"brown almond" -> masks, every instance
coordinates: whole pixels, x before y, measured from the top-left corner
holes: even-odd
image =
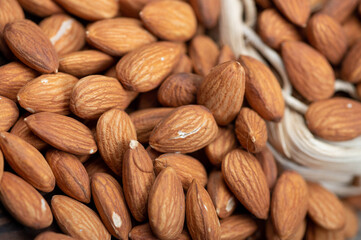
[[[54,14],[61,13],[63,12],[62,8],[61,8],[52,0],[18,0],[21,6],[27,11],[31,13],[40,17],[46,17]]]
[[[147,206],[149,193],[155,179],[155,175],[153,169],[153,164],[148,154],[145,150],[143,146],[133,139],[129,144],[129,148],[125,154],[123,161],[123,168],[122,177],[124,193],[128,206],[133,216],[137,221],[141,222],[145,220],[147,216]]]
[[[223,45],[221,49],[220,50],[218,58],[217,64],[221,64],[225,62],[232,61],[236,60],[236,57],[231,49],[228,45]]]
[[[140,93],[139,95],[137,108],[138,110],[150,108],[156,108],[161,106],[157,98],[157,89],[155,89],[148,92]]]
[[[258,218],[267,220],[270,203],[270,194],[265,176],[259,163],[253,155],[240,149],[235,149],[226,155],[222,163],[222,171],[225,181],[230,189],[240,202],[253,214]]]
[[[72,118],[54,113],[45,112],[41,112],[28,116],[24,120],[33,133],[49,144],[58,149],[64,151],[74,154],[79,155],[93,154],[97,151],[97,147],[92,133],[89,128],[80,122]]]
[[[91,184],[92,188],[92,195],[97,209],[103,222],[110,233],[115,237],[119,239],[127,239],[130,231],[132,227],[130,215],[127,208],[121,186],[111,175],[104,173],[97,173],[93,175]]]
[[[188,55],[184,54],[181,54],[180,58],[176,66],[174,68],[173,67],[172,74],[183,73],[191,73],[193,69],[193,66],[191,60]]]
[[[118,63],[116,67],[117,77],[126,89],[139,92],[147,92],[158,87],[165,78],[172,70],[178,62],[181,53],[180,44],[169,42],[156,42],[141,47],[125,55]]]
[[[11,50],[17,58],[30,67],[40,72],[45,73],[50,73],[57,72],[59,64],[58,57],[56,51],[54,47],[48,38],[36,24],[31,21],[27,20],[18,20],[13,22],[6,25],[3,32],[5,40]]]
[[[343,80],[353,83],[360,83],[361,81],[361,70],[360,66],[361,62],[361,40],[358,40],[351,48],[346,55],[342,63],[341,75],[342,75]]]
[[[123,157],[129,146],[130,141],[137,139],[135,127],[132,122],[127,113],[122,110],[118,109],[112,109],[102,114],[97,123],[96,132],[98,145],[100,154],[104,160],[111,170],[119,176],[121,176],[122,170],[122,165]]]
[[[133,240],[156,240],[160,239],[156,237],[152,232],[149,223],[145,223],[145,224],[140,225],[133,227],[133,228],[129,234],[129,238]],[[182,232],[175,240],[191,240],[191,239],[188,233],[184,230]]]
[[[266,236],[268,240],[303,240],[305,235],[306,231],[307,224],[305,219],[298,225],[295,231],[290,237],[286,238],[281,238],[277,233],[275,230],[273,225],[271,219],[269,219],[266,224]]]
[[[255,2],[263,8],[269,8],[273,6],[271,0],[255,0]]]
[[[155,159],[161,155],[162,153],[159,152],[155,150],[148,145],[148,147],[146,149],[147,152],[153,163],[154,163]]]
[[[306,26],[307,21],[310,15],[311,10],[310,8],[310,4],[309,0],[273,0],[273,2],[280,11],[293,23],[298,26],[302,27]]]
[[[3,205],[14,218],[22,224],[28,227],[36,229],[41,229],[50,226],[53,220],[53,216],[51,212],[50,208],[48,204],[38,191],[37,191],[29,184],[21,178],[9,172],[4,172],[0,186],[0,199]]]
[[[0,110],[1,108],[0,117],[0,131],[7,131],[14,125],[17,120],[19,116],[19,110],[16,104],[11,100],[5,97],[1,96],[0,97]]]
[[[357,0],[345,0],[341,1],[337,0],[328,0],[321,10],[320,12],[328,15],[335,19],[337,21],[341,23],[345,21],[353,12],[357,6],[357,5],[359,1]]]
[[[278,169],[277,171],[277,166],[276,162],[272,153],[268,147],[265,147],[262,151],[256,154],[255,156],[260,163],[261,166],[264,173],[265,174],[268,185],[269,188],[272,189],[277,179]]]
[[[155,150],[162,152],[177,152],[186,153],[193,152],[202,148],[212,142],[217,137],[218,127],[216,122],[210,111],[205,107],[197,105],[187,105],[176,108],[154,128],[150,136],[149,143]]]
[[[139,17],[139,13],[146,3],[150,2],[152,0],[119,0],[120,9],[121,13],[127,16],[135,18]]]
[[[4,167],[4,157],[2,152],[0,149],[0,182],[1,184],[2,175],[3,177]]]
[[[228,217],[220,221],[221,227],[221,240],[245,239],[249,237],[254,233],[255,233],[258,228],[257,224],[256,223],[250,216],[246,215],[235,215]]]
[[[329,230],[317,225],[318,224],[310,223],[309,223],[307,228],[306,237],[307,240],[344,240],[343,231],[341,230]]]
[[[358,195],[350,196],[345,198],[344,201],[351,206],[357,210],[361,210],[361,196],[360,194]]]
[[[357,17],[355,16],[353,16],[349,18],[343,23],[342,28],[345,34],[348,46],[352,46],[357,40],[361,39],[361,23]]]
[[[64,193],[73,198],[77,200],[85,203],[89,203],[90,201],[91,194],[89,177],[85,168],[76,156],[68,153],[53,149],[46,152],[46,158],[55,176],[57,185]]]
[[[105,163],[103,159],[100,157],[95,157],[97,158],[92,158],[88,161],[84,163],[84,165],[88,174],[88,175],[91,179],[92,177],[95,173],[102,173],[113,174],[113,173]]]
[[[54,189],[55,185],[55,178],[51,169],[41,153],[31,145],[23,140],[19,137],[15,135],[6,132],[2,132],[0,135],[0,145],[3,153],[8,163],[17,174],[18,174],[36,188],[42,191],[46,192],[50,192]]]
[[[207,28],[212,28],[216,26],[220,12],[220,0],[213,0],[209,1],[205,0],[191,0],[190,3],[195,11],[197,17],[200,22]]]
[[[57,233],[49,231],[45,231],[47,232],[40,233],[40,234],[36,236],[34,240],[75,240],[75,239],[71,237],[64,234]]]
[[[287,72],[289,79],[296,90],[309,101],[315,101],[330,98],[334,93],[335,75],[332,68],[325,57],[317,51],[303,42],[293,41],[289,41],[282,44],[281,53],[282,51],[282,56]]]
[[[348,239],[353,238],[357,235],[359,228],[359,219],[357,213],[354,208],[353,208],[347,203],[343,202],[343,203],[345,210],[346,221],[345,226],[343,230],[344,234],[344,237]]]

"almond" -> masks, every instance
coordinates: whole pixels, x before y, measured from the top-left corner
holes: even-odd
[[[181,181],[184,189],[187,190],[191,184],[194,178],[201,186],[205,186],[207,183],[207,173],[204,167],[201,162],[194,158],[190,156],[182,154],[176,153],[166,153],[168,154],[163,154],[155,158],[154,163],[154,169],[157,175],[162,171],[168,167],[171,167],[176,172],[178,177]]]
[[[223,179],[222,172],[220,171],[215,171],[215,170],[210,173],[207,185],[207,190],[213,202],[216,212],[220,219],[221,218],[225,218],[229,217],[233,213],[236,208],[237,204],[237,201],[233,194],[231,193]]]
[[[117,18],[113,19],[109,19],[98,21],[94,23],[87,27],[86,37],[89,44],[112,56],[121,56],[142,46],[156,41],[155,37],[142,27],[142,24],[139,20],[130,18]]]
[[[258,218],[263,219],[268,219],[268,214],[270,202],[270,194],[265,176],[259,163],[253,155],[240,149],[235,149],[226,155],[222,163],[222,171],[225,181],[230,189],[240,202],[253,214]]]
[[[245,56],[241,56],[240,61],[241,65],[245,68],[246,72],[246,87],[245,94],[248,102],[251,106],[260,116],[266,120],[278,122],[282,119],[284,112],[285,105],[280,85],[275,76],[272,72],[266,65],[259,61],[251,57]]]
[[[193,64],[194,69],[196,73],[202,76],[206,76],[210,71],[217,63],[219,52],[218,46],[216,44],[212,39],[207,36],[203,35],[198,35],[192,39],[189,49],[189,54]]]
[[[255,2],[263,8],[269,8],[273,6],[271,0],[255,0]]]
[[[23,108],[32,113],[39,112],[52,112],[66,115],[70,113],[69,107],[70,99],[70,95],[72,90],[78,79],[68,74],[62,73],[58,73],[54,74],[45,74],[38,77],[30,81],[23,86],[19,91],[17,95],[17,99],[19,103]]]
[[[2,151],[0,149],[0,182],[1,184],[2,175],[3,177],[4,167],[4,159]]]
[[[349,46],[351,46],[361,38],[361,24],[359,20],[354,16],[353,16],[349,18],[343,23],[342,28],[345,34],[348,45]]]
[[[133,216],[137,221],[141,222],[145,220],[147,215],[147,210],[148,196],[152,186],[155,179],[155,175],[153,169],[153,164],[148,154],[145,150],[143,146],[133,139],[129,144],[129,148],[125,154],[123,161],[123,169],[122,176],[125,199],[126,199],[128,206]]]
[[[335,19],[336,21],[340,22],[344,22],[353,12],[357,6],[357,5],[359,1],[357,0],[345,0],[341,1],[337,0],[328,0],[320,12],[328,15]]]
[[[262,151],[256,154],[255,156],[260,163],[261,166],[264,173],[265,174],[268,185],[269,188],[272,189],[277,179],[277,175],[278,171],[277,169],[277,165],[272,153],[268,147],[265,147]]]
[[[173,68],[172,73],[172,74],[181,73],[191,73],[193,69],[193,66],[190,58],[185,54],[181,54],[180,58],[176,66]]]
[[[175,109],[165,118],[154,128],[149,140],[151,147],[160,152],[177,152],[186,153],[193,152],[202,148],[212,142],[217,137],[218,127],[216,121],[208,109],[202,106],[194,105],[186,105]]]
[[[198,104],[206,106],[212,113],[215,119],[219,125],[227,125],[236,117],[241,108],[243,101],[245,89],[246,76],[245,75],[245,69],[236,61],[231,61],[215,66],[203,80],[198,90],[197,99]]]
[[[160,85],[167,75],[170,73],[177,63],[180,57],[181,52],[180,45],[176,43],[166,42],[156,42],[141,47],[125,55],[118,63],[116,67],[117,77],[126,89],[141,92],[146,92],[155,88]]]
[[[272,223],[271,219],[269,219],[266,224],[266,236],[268,240],[283,240],[281,239],[288,240],[303,240],[306,230],[307,224],[305,219],[298,225],[295,231],[290,237],[286,238],[281,238],[276,232]]]
[[[113,177],[108,174],[104,173],[95,173],[92,178],[92,193],[95,204],[98,211],[103,222],[110,233],[115,237],[119,239],[127,239],[130,231],[132,227],[130,216],[127,208],[121,186]]]
[[[96,158],[92,158],[84,164],[85,167],[89,177],[92,178],[92,176],[96,173],[103,173],[112,174],[112,172],[101,157],[94,157]]]
[[[345,211],[341,201],[337,197],[337,196],[330,192],[326,189],[320,185],[316,183],[308,183],[309,200],[309,204],[308,213],[312,220],[320,226],[329,230],[339,230],[343,228],[345,224]]]
[[[54,46],[59,56],[80,50],[85,44],[85,30],[82,24],[73,18],[67,15],[63,14],[55,14],[43,20],[39,23],[39,27],[43,30],[44,34],[49,38],[51,42]]]
[[[139,15],[140,10],[144,7],[146,3],[150,2],[152,0],[119,0],[120,10],[123,15],[133,17],[135,18],[140,16]]]
[[[343,235],[343,231],[341,230],[328,230],[316,224],[312,223],[310,223],[307,228],[306,239],[309,240],[341,240],[345,239]]]
[[[75,239],[69,236],[62,234],[49,231],[46,231],[36,236],[34,240],[75,240]]]
[[[187,192],[186,199],[186,216],[188,229],[190,234],[193,239],[220,239],[221,231],[219,220],[214,207],[211,199],[206,190],[194,179],[191,185]]]
[[[349,140],[355,138],[361,134],[360,116],[361,112],[361,103],[357,101],[350,99],[342,97],[336,97],[329,99],[315,102],[311,104],[307,111],[305,115],[307,125],[311,132],[322,138],[332,141],[342,141]]]
[[[21,6],[27,11],[31,13],[40,17],[46,17],[54,14],[61,13],[64,11],[59,6],[51,0],[18,0]]]
[[[249,108],[242,108],[237,117],[235,125],[235,133],[239,142],[240,142],[243,148],[250,152],[255,153],[262,151],[265,148],[268,136],[267,131],[266,123],[256,112]]]
[[[188,3],[180,1],[166,0],[161,1],[150,1],[142,10],[139,15],[146,27],[158,37],[165,40],[174,41],[186,41],[190,39],[196,33],[197,22],[195,14],[192,8]]]
[[[236,60],[236,58],[233,52],[229,46],[227,45],[223,45],[223,46],[220,50],[218,58],[217,64],[220,64],[225,62],[232,61]]]
[[[95,212],[85,205],[77,201],[65,196],[59,195],[55,195],[52,197],[51,204],[52,210],[57,223],[62,231],[68,234],[77,239],[82,240],[110,240],[111,236],[108,232],[103,224]]]
[[[160,103],[158,102],[157,95],[157,89],[155,89],[148,92],[141,93],[139,94],[138,103],[137,108],[138,106],[138,110],[150,108],[155,108],[160,106]]]
[[[191,0],[190,3],[195,11],[196,14],[199,21],[207,28],[213,28],[217,25],[218,19],[220,12],[220,1],[218,0],[213,0],[209,1],[205,0]]]
[[[37,25],[31,21],[27,20],[18,20],[11,23],[9,23],[5,26],[3,34],[7,44],[16,57],[24,63],[30,67],[40,72],[44,73],[48,73],[57,72],[59,64],[57,54],[55,48],[47,37]]]
[[[295,41],[289,41],[282,44],[282,56],[287,72],[289,79],[296,90],[309,101],[314,101],[330,98],[334,93],[335,75],[332,68],[325,57],[311,47],[304,43]]]
[[[14,125],[17,120],[19,116],[19,110],[16,104],[11,100],[5,97],[1,96],[0,97],[0,110],[1,108],[0,117],[0,131],[7,131]]]
[[[105,112],[113,108],[117,108],[124,109],[129,105],[132,100],[132,98],[128,91],[125,91],[124,89],[117,79],[100,75],[91,75],[93,76],[88,76],[81,79],[75,85],[71,93],[70,106],[71,111],[78,116],[84,119],[96,119],[100,116]]]
[[[161,155],[162,153],[159,152],[155,150],[148,145],[148,147],[146,149],[147,152],[153,163],[154,163],[155,159]]]
[[[77,157],[71,154],[53,149],[46,152],[46,158],[55,176],[57,185],[64,193],[73,198],[77,200],[85,203],[89,203],[90,201],[91,194],[89,177],[84,166]]]
[[[357,234],[359,229],[359,221],[357,213],[350,205],[344,202],[343,205],[344,205],[346,220],[345,226],[343,230],[344,234],[344,237],[348,239],[356,237]]]
[[[258,228],[256,223],[250,216],[246,215],[235,215],[228,217],[220,221],[221,227],[221,240],[245,239],[252,235],[252,234],[256,232],[257,228]]]
[[[80,122],[72,118],[65,116],[53,113],[46,112],[42,112],[31,115],[24,119],[24,120],[33,133],[49,144],[58,149],[64,151],[74,154],[79,155],[92,154],[97,151],[97,147],[91,131],[90,129]]]
[[[55,185],[55,178],[51,169],[44,158],[40,152],[31,145],[23,140],[19,137],[15,135],[6,132],[2,132],[0,135],[0,145],[3,153],[7,161],[14,171],[36,188],[42,191],[46,192],[50,192],[54,189]]]
[[[148,206],[148,213],[150,225],[152,230],[157,237],[161,239],[174,239],[179,236],[183,229],[185,214],[185,198],[181,182],[176,173],[172,168],[168,167],[161,171],[155,180],[153,185],[149,193]]]
[[[353,196],[350,196],[344,199],[344,201],[350,205],[354,208],[358,210],[360,210],[361,208],[361,195],[357,195]]]
[[[293,23],[298,26],[302,27],[306,26],[307,21],[310,15],[311,10],[310,8],[310,4],[309,0],[273,0],[273,2],[280,11]]]
[[[196,102],[197,91],[203,79],[201,76],[190,73],[177,73],[179,74],[174,74],[170,76],[163,82],[158,90],[158,100],[163,106],[174,107],[178,107],[183,105],[192,104]]]
[[[342,63],[341,76],[342,74],[343,79],[349,82],[354,83],[360,83],[361,81],[361,70],[360,66],[361,62],[361,40],[358,40],[351,48],[346,55]]]
[[[115,0],[90,1],[67,0],[55,0],[55,2],[62,6],[66,10],[76,16],[86,20],[92,21],[115,17],[118,14],[119,8],[118,2]]]
[[[301,37],[294,25],[293,25],[286,20],[278,13],[276,9],[270,8],[263,11],[258,17],[258,30],[259,34],[264,42],[271,47],[278,50],[281,46],[282,42],[295,40],[293,41],[301,40]]]
[[[136,139],[136,131],[132,122],[127,113],[119,109],[112,109],[102,114],[97,123],[96,132],[99,151],[102,157],[111,170],[119,176],[121,176],[122,170],[122,165],[123,157],[129,146],[130,141]]]
[[[159,239],[155,236],[154,236],[148,223],[140,225],[134,227],[129,234],[129,238],[133,240],[157,240]],[[184,230],[183,231],[176,239],[177,240],[191,240],[188,233]]]

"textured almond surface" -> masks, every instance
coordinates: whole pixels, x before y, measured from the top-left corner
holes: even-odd
[[[207,28],[212,28],[216,26],[218,19],[220,11],[220,0],[190,0],[190,3],[194,10],[199,21]]]
[[[0,131],[7,131],[14,125],[17,120],[19,116],[19,110],[16,104],[11,100],[5,97],[1,96],[0,97],[0,110],[1,108],[0,115]]]
[[[345,0],[341,1],[337,0],[328,0],[323,8],[322,7],[321,13],[327,14],[328,15],[335,19],[336,21],[341,22],[345,21],[351,14],[355,9],[358,3],[358,0]]]
[[[250,216],[244,215],[233,215],[220,221],[221,227],[221,240],[245,239],[253,234],[257,229],[258,228],[256,223]]]
[[[18,1],[23,8],[27,11],[40,17],[44,17],[63,12],[62,8],[61,8],[52,0],[18,0]]]
[[[64,234],[57,233],[49,231],[46,231],[36,236],[34,240],[73,240],[75,239],[71,237]]]
[[[349,82],[353,83],[357,83],[361,82],[361,69],[360,65],[361,61],[361,41],[357,41],[351,48],[346,55],[342,63],[342,68],[341,72],[343,79]]]
[[[270,189],[273,188],[274,185],[277,179],[277,174],[278,172],[277,165],[272,153],[268,147],[265,147],[262,151],[256,154],[255,156],[259,162],[266,177],[267,182]]]
[[[276,6],[290,21],[296,25],[303,27],[305,26],[309,17],[310,13],[310,5],[309,0],[273,0],[273,1]]]

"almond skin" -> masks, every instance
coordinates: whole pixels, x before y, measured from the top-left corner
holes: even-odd
[[[270,203],[270,194],[265,176],[259,163],[253,155],[240,149],[235,149],[226,155],[226,156],[222,162],[222,171],[225,181],[230,189],[240,202],[253,214],[258,218],[267,220]]]
[[[93,154],[97,151],[97,147],[94,138],[90,129],[80,122],[72,118],[53,113],[46,112],[42,112],[31,115],[24,119],[24,120],[33,133],[49,144],[58,149],[64,151],[74,154],[79,155]]]
[[[276,233],[272,223],[271,219],[269,219],[266,224],[266,235],[267,239],[274,240],[283,240],[281,239],[290,240],[300,240],[304,239],[304,237],[306,230],[307,224],[305,218],[297,227],[295,233],[288,238],[282,238]]]
[[[64,193],[73,198],[77,200],[85,203],[89,203],[90,201],[91,194],[89,177],[85,168],[82,164],[77,157],[71,154],[53,149],[46,152],[46,158],[55,176],[57,185]]]
[[[19,62],[11,62],[0,67],[0,85],[1,83],[0,95],[8,98],[16,102],[16,97],[18,92],[26,83],[35,78],[38,74],[32,69]]]
[[[121,176],[122,170],[122,165],[123,157],[129,146],[130,141],[136,139],[136,131],[134,126],[132,122],[127,113],[119,109],[112,109],[102,114],[97,123],[96,132],[98,145],[100,154],[104,160],[111,170],[119,176]]]
[[[213,1],[205,0],[190,0],[190,3],[194,10],[199,21],[207,28],[212,28],[216,26],[220,12],[220,1],[218,0],[211,0]]]
[[[40,17],[46,17],[55,14],[63,12],[62,8],[59,7],[54,1],[50,0],[18,0],[21,6],[27,11],[31,13]]]
[[[3,153],[8,163],[17,174],[18,174],[36,188],[42,191],[46,192],[50,192],[54,189],[55,185],[55,178],[51,169],[41,153],[31,145],[15,135],[3,131],[0,135],[0,145]]]
[[[356,8],[359,1],[357,0],[345,0],[341,1],[335,0],[328,0],[320,12],[324,14],[326,14],[333,18],[340,23],[345,21],[352,13],[355,9]]]
[[[78,79],[69,74],[61,73],[57,73],[55,74],[45,74],[38,77],[30,81],[24,86],[20,89],[17,95],[17,99],[19,103],[23,108],[32,113],[39,112],[52,112],[60,114],[66,115],[70,113],[69,107],[70,99],[70,95],[72,90]]]
[[[185,198],[181,182],[173,168],[167,167],[159,173],[149,193],[148,206],[148,213],[151,229],[158,238],[163,239],[174,239],[179,236],[183,229],[185,214]]]
[[[1,96],[0,97],[0,110],[1,108],[0,117],[0,131],[7,131],[14,125],[17,120],[19,116],[19,110],[16,104],[11,100],[5,97]]]
[[[293,41],[289,41],[282,44],[281,53],[282,51],[282,56],[287,72],[289,79],[296,90],[309,101],[314,101],[330,98],[334,93],[335,76],[332,68],[325,57],[308,45],[302,42]]]
[[[77,201],[65,196],[59,195],[55,195],[52,197],[51,204],[52,210],[57,223],[62,231],[77,239],[82,240],[110,240],[111,236],[95,212],[91,209],[85,205]]]
[[[165,78],[172,70],[178,62],[181,52],[180,44],[168,42],[156,42],[141,47],[125,55],[118,63],[116,67],[117,77],[126,89],[139,92],[147,92],[158,87]]]
[[[254,233],[255,233],[258,227],[256,223],[250,216],[244,215],[233,215],[220,221],[221,227],[221,240],[222,240],[245,239],[252,235]]]
[[[220,50],[217,63],[219,64],[230,61],[236,60],[236,58],[233,52],[229,46],[224,44]]]
[[[1,184],[2,175],[3,177],[4,167],[4,157],[2,152],[0,149],[0,182]]]
[[[191,185],[187,192],[186,199],[186,216],[188,229],[190,234],[193,239],[220,239],[221,231],[219,220],[214,207],[211,199],[206,190],[194,179]]]
[[[325,14],[316,14],[310,18],[307,27],[307,36],[312,46],[319,50],[332,64],[336,65],[340,62],[344,55],[347,49],[347,41],[346,36],[343,30],[341,25],[332,18]]]
[[[184,189],[187,190],[191,184],[194,178],[201,186],[205,186],[207,183],[207,173],[204,167],[201,162],[194,158],[190,156],[182,154],[176,153],[166,153],[168,154],[163,154],[157,157],[154,161],[154,169],[157,175],[158,174],[167,167],[171,167],[176,173],[178,177],[181,181]]]
[[[17,21],[10,23],[6,25],[3,32],[5,40],[9,47],[16,57],[22,61],[23,63],[36,70],[43,73],[50,73],[57,72],[59,64],[58,57],[55,48],[47,37],[37,25],[31,21],[27,20],[17,20]]]
[[[213,116],[208,109],[202,106],[194,105],[186,105],[175,109],[154,128],[149,140],[151,147],[160,152],[177,152],[186,153],[193,152],[202,148],[212,142],[216,138],[218,131],[218,126]]]
[[[198,104],[206,106],[212,113],[215,119],[219,125],[227,125],[236,117],[242,106],[244,96],[246,79],[245,70],[238,61],[231,61],[215,66],[211,71],[203,80],[198,90],[197,99]]]
[[[360,83],[361,81],[361,70],[360,66],[361,62],[361,40],[359,40],[353,45],[346,55],[342,63],[342,67],[341,72],[342,78],[347,81],[353,83]]]
[[[4,172],[0,186],[0,199],[2,203],[13,217],[22,224],[29,227],[36,229],[41,229],[50,226],[53,220],[53,216],[49,206],[45,200],[38,191],[37,191],[29,184],[21,178],[9,172]]]
[[[308,183],[309,199],[309,203],[308,214],[312,220],[320,226],[329,230],[339,230],[343,228],[346,220],[345,215],[345,211],[341,201],[337,197],[337,196],[327,190],[320,185],[315,183]]]
[[[64,234],[57,233],[49,231],[46,231],[36,236],[34,240],[75,240],[75,239],[71,237]]]
[[[348,46],[353,46],[354,43],[361,38],[361,24],[357,17],[355,16],[353,16],[349,18],[343,23],[342,28],[345,34],[347,40]]]
[[[196,33],[197,22],[195,14],[191,6],[187,3],[180,1],[165,0],[161,1],[150,1],[142,10],[139,15],[146,27],[158,37],[165,40],[174,41],[186,41],[190,39]]]
[[[277,165],[272,153],[268,147],[265,147],[262,151],[256,154],[255,155],[255,156],[259,162],[266,177],[267,183],[269,188],[272,189],[277,179],[278,170],[277,169]]]
[[[39,24],[39,26],[47,37],[49,38],[51,42],[54,46],[59,56],[80,50],[85,44],[85,30],[82,24],[73,18],[67,15],[63,14],[55,14],[43,20]]]
[[[361,103],[357,101],[351,99],[340,97],[336,97],[329,99],[315,102],[311,104],[307,111],[305,115],[307,125],[310,131],[318,136],[331,141],[342,141],[349,140],[355,138],[361,134],[360,120],[361,108]]]
[[[298,26],[302,27],[306,26],[306,24],[311,12],[309,0],[273,0],[273,2],[280,11],[293,23]]]
[[[352,206],[344,202],[343,203],[345,211],[346,221],[344,229],[343,230],[345,239],[346,238],[353,238],[357,235],[359,228],[359,221],[358,216],[356,210],[351,207]]]
[[[129,234],[129,238],[133,240],[156,240],[160,239],[156,237],[152,232],[149,224],[147,223],[140,225],[133,227],[133,228]],[[183,231],[176,239],[177,240],[191,240],[191,239],[188,233],[184,230]]]
[[[84,164],[85,167],[89,177],[92,178],[92,176],[96,173],[102,173],[113,174],[113,173],[105,163],[101,157],[95,157],[97,158],[93,158],[86,162]]]
[[[172,72],[172,74],[181,73],[191,73],[193,69],[193,66],[191,60],[188,55],[184,54],[181,54],[180,58],[177,64],[173,69]]]
[[[110,233],[115,237],[119,239],[127,239],[130,231],[132,227],[130,215],[127,208],[121,186],[111,175],[104,173],[97,173],[92,176],[92,195],[97,209],[103,222]]]
[[[152,186],[155,179],[155,175],[153,169],[153,163],[144,147],[136,141],[132,140],[129,145],[129,148],[125,154],[123,161],[123,169],[122,175],[124,194],[129,208],[133,216],[137,221],[141,222],[145,220],[147,216],[147,207],[149,192]]]
[[[318,225],[313,223],[309,223],[307,227],[306,238],[308,240],[340,240],[345,239],[343,235],[343,231],[341,230],[328,230]]]
[[[86,38],[88,43],[93,46],[110,55],[115,56],[121,56],[142,46],[156,41],[156,39],[153,35],[143,28],[142,24],[139,20],[130,18],[116,18],[114,19],[109,19],[98,21],[94,23],[87,27]]]
[[[240,61],[241,65],[245,68],[246,72],[246,86],[245,95],[248,102],[255,111],[264,119],[270,121],[278,122],[282,119],[284,112],[285,105],[280,85],[276,78],[270,69],[266,65],[259,61],[251,57],[245,56],[241,56]]]

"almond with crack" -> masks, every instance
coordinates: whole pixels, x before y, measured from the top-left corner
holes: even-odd
[[[294,24],[298,26],[302,27],[306,26],[306,24],[310,15],[311,10],[310,8],[310,4],[309,0],[273,0],[273,2],[280,11]]]
[[[1,96],[0,97],[0,110],[1,108],[0,117],[0,131],[7,131],[14,125],[17,120],[19,116],[19,110],[15,102],[5,97]]]
[[[221,220],[220,222],[221,226],[221,240],[245,239],[249,237],[254,233],[257,231],[258,227],[255,221],[250,216],[246,215],[233,215],[231,216]]]

